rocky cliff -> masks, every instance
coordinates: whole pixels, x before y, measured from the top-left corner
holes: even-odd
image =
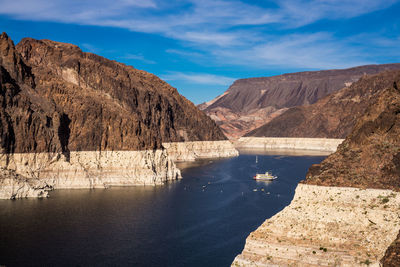
[[[330,94],[355,82],[364,75],[369,74],[375,74],[387,70],[400,69],[400,64],[387,64],[383,65],[370,65],[340,70],[313,71],[307,72],[292,73],[269,77],[242,79],[235,81],[225,93],[219,97],[207,103],[202,104],[200,107],[221,126],[227,136],[234,138],[239,137],[254,129],[263,125],[277,116],[283,113],[287,108],[312,104]]]
[[[313,165],[309,170],[304,181],[298,186],[292,203],[281,212],[269,219],[258,229],[249,236],[244,250],[235,260],[234,264],[267,265],[288,265],[305,266],[338,265],[342,266],[373,265],[378,266],[380,261],[385,266],[397,266],[400,261],[399,243],[400,231],[398,212],[400,183],[400,92],[398,84],[400,83],[400,70],[372,76],[359,82],[370,88],[381,87],[372,99],[362,115],[357,119],[354,128],[335,152],[329,156],[320,164]]]
[[[395,71],[388,71],[381,74],[364,76],[358,81],[322,99],[311,105],[295,107],[291,108],[264,125],[246,134],[246,136],[269,137],[297,137],[320,138],[344,138],[350,133],[354,126],[358,117],[362,116],[367,108],[381,91],[391,85],[396,73]]]
[[[371,104],[359,118],[354,128],[341,145],[339,145],[337,152],[331,155],[320,164],[311,166],[306,177],[305,183],[312,184],[335,186],[345,186],[371,188],[383,188],[387,189],[400,190],[400,92],[397,84],[400,84],[400,71],[392,72],[370,77],[367,81],[371,84],[382,84],[382,79],[387,79],[386,83],[387,87],[379,92],[373,99]]]
[[[158,184],[181,177],[179,171],[163,146],[163,142],[206,141],[226,140],[225,136],[215,123],[169,85],[154,75],[90,53],[84,53],[75,45],[45,40],[24,39],[16,46],[4,32],[0,37],[0,123],[0,137],[1,167],[15,171],[17,180],[32,179],[21,188],[29,188],[34,191],[43,188],[74,188],[81,187],[90,188],[113,185]],[[1,189],[9,188],[10,181],[0,178]],[[25,194],[15,194],[16,198]]]

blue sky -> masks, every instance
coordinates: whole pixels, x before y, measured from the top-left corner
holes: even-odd
[[[153,73],[165,80],[191,101],[197,104],[207,101],[224,92],[235,79],[251,77],[268,76],[297,71],[351,67],[356,65],[400,62],[400,0],[373,1],[369,0],[315,0],[311,1],[295,0],[269,1],[180,0],[174,1],[144,0],[86,0],[51,0],[0,0],[0,31],[6,31],[16,44],[24,37],[32,37],[38,39],[48,39],[80,45],[82,50],[95,53]]]

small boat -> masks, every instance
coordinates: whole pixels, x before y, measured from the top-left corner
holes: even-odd
[[[267,171],[265,174],[257,174],[253,177],[255,181],[256,180],[264,180],[269,181],[277,179],[277,176],[274,176]]]

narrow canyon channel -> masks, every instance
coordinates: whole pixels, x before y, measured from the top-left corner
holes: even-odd
[[[267,219],[280,211],[291,202],[298,182],[304,178],[307,170],[312,164],[321,162],[325,157],[321,155],[306,156],[299,154],[266,153],[253,151],[242,151],[238,158],[203,160],[190,163],[181,163],[177,166],[182,169],[183,179],[163,186],[127,187],[114,187],[109,189],[81,190],[57,190],[50,192],[50,199],[40,199],[0,200],[0,265],[11,266],[186,266],[229,266],[245,245],[246,237]],[[272,182],[260,182],[251,180],[255,173],[265,172],[270,171],[279,178]]]

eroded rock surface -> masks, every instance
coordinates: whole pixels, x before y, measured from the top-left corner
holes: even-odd
[[[384,65],[370,65],[340,70],[312,71],[306,72],[292,73],[269,77],[242,79],[235,81],[224,94],[209,102],[198,106],[205,110],[204,111],[220,125],[226,135],[231,138],[237,138],[265,124],[281,114],[288,108],[298,106],[304,106],[312,104],[330,94],[338,90],[348,86],[355,82],[364,75],[369,74],[375,74],[387,70],[400,69],[400,64],[386,64]],[[259,136],[304,137],[326,137],[324,136],[315,136],[267,135],[256,135]],[[327,136],[331,138],[344,138],[344,136]]]
[[[388,247],[397,236],[400,220],[398,211],[400,203],[400,194],[391,190],[363,189],[340,187],[330,187],[299,184],[291,204],[282,211],[266,221],[247,238],[245,247],[242,253],[236,257],[232,266],[369,266],[378,266],[380,260]]]
[[[0,167],[7,168],[23,176],[31,182],[38,180],[43,181],[53,188],[84,188],[105,187],[113,185],[159,184],[180,178],[179,171],[163,146],[162,142],[208,141],[226,140],[225,136],[215,123],[169,85],[154,75],[114,61],[89,53],[84,53],[75,45],[45,40],[24,39],[16,46],[4,32],[0,37]],[[11,182],[9,180],[0,187],[0,191],[8,191],[2,197],[9,198],[14,197],[8,189]],[[15,197],[35,195],[33,193],[15,194]],[[14,184],[21,183],[19,177]],[[16,179],[17,175],[9,178]]]
[[[289,109],[266,124],[246,134],[246,136],[263,137],[296,137],[319,138],[345,138],[352,130],[355,125],[358,118],[363,115],[367,108],[374,102],[376,97],[386,88],[392,86],[392,84],[397,72],[392,71],[376,75],[364,76],[358,81],[322,99],[311,105],[294,107]]]
[[[4,168],[0,168],[0,199],[13,199],[31,197],[41,198],[49,196],[47,191],[53,189],[51,185],[47,184],[45,181],[38,179],[27,178],[17,173],[13,170],[6,169]]]
[[[400,195],[400,91],[398,85],[400,81],[400,71],[394,71],[360,79],[359,83],[370,88],[381,87],[371,100],[364,113],[357,120],[353,129],[336,151],[319,164],[313,165],[309,170],[304,181],[298,185],[294,199],[288,207],[267,221],[248,238],[243,253],[236,258],[235,263],[262,266],[280,265],[305,266],[327,266],[337,265],[342,266],[371,265],[378,266],[380,261],[386,266],[397,266],[399,259],[399,237],[400,223],[399,219]]]

